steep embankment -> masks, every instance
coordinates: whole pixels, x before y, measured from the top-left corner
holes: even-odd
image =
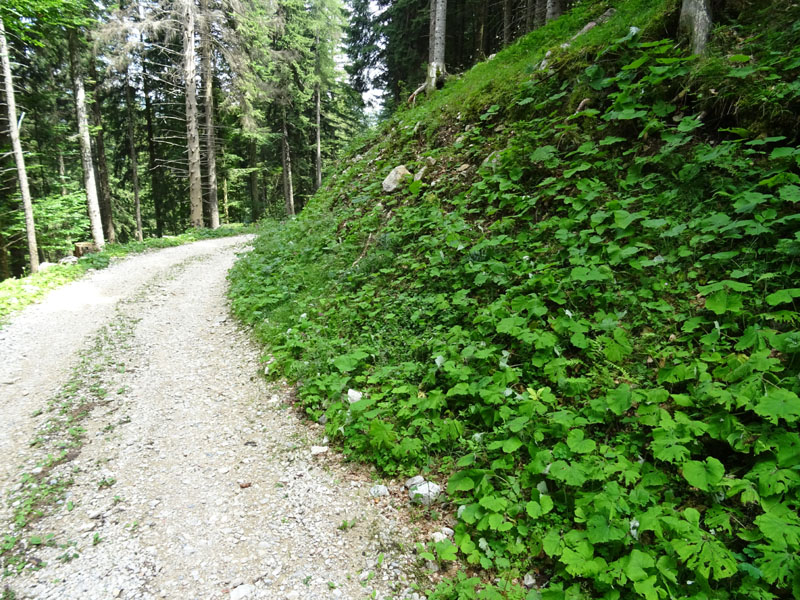
[[[423,471],[448,483],[444,509],[458,512],[455,539],[427,547],[428,559],[465,561],[458,575],[440,585],[435,597],[452,598],[787,598],[800,596],[800,402],[797,261],[800,251],[799,215],[800,7],[790,2],[719,13],[709,56],[699,60],[674,41],[678,2],[617,2],[614,17],[562,46],[610,4],[590,1],[449,84],[426,102],[399,113],[355,148],[298,220],[269,228],[234,273],[232,292],[237,313],[254,324],[276,360],[270,371],[300,382],[299,395],[310,417],[326,415],[328,435],[354,457],[375,462],[386,473]],[[419,177],[392,194],[381,191],[382,178],[401,162]],[[362,401],[348,403],[348,387],[366,392]]]

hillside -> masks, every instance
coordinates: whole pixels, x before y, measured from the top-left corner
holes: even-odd
[[[357,142],[297,220],[266,225],[252,252],[238,263],[231,276],[234,310],[254,328],[274,359],[267,371],[298,383],[298,401],[310,419],[327,418],[327,435],[354,459],[373,462],[384,475],[423,475],[446,484],[446,499],[428,518],[455,513],[455,539],[427,545],[421,555],[451,567],[431,598],[784,599],[800,597],[800,357],[798,286],[800,166],[800,6],[794,2],[729,3],[717,20],[707,57],[693,57],[676,38],[679,2],[666,0],[584,3],[406,109]],[[391,194],[382,190],[383,179],[401,163],[416,175]],[[614,5],[611,18],[575,38],[579,31]],[[357,403],[347,400],[351,388],[365,393]]]

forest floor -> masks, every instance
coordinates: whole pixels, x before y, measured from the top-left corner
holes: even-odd
[[[44,301],[21,312],[0,333],[0,493],[0,534],[21,538],[16,550],[5,555],[6,570],[26,563],[40,566],[0,581],[21,598],[184,598],[416,598],[413,540],[423,534],[396,505],[404,504],[402,484],[389,481],[390,497],[370,498],[370,471],[344,464],[337,456],[321,449],[325,444],[323,427],[301,421],[291,407],[292,390],[265,383],[258,350],[246,331],[228,315],[226,273],[251,236],[204,241],[132,257],[53,292]],[[29,522],[20,532],[13,519]]]

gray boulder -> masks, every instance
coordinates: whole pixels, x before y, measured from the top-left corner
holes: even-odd
[[[414,486],[409,489],[409,497],[413,503],[421,504],[425,506],[429,506],[434,503],[441,493],[441,489],[438,484],[431,482],[423,481],[422,483]]]
[[[389,193],[393,192],[398,189],[403,181],[408,178],[412,177],[411,173],[404,164],[394,168],[384,180],[382,184],[383,191]]]

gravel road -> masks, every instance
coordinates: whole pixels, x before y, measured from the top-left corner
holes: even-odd
[[[391,492],[386,498],[371,499],[369,470],[343,464],[332,451],[325,452],[324,428],[299,420],[291,407],[291,389],[268,385],[260,375],[259,352],[247,333],[228,315],[225,274],[251,238],[243,236],[201,242],[131,257],[58,290],[16,316],[0,335],[0,489],[4,499],[0,512],[0,534],[20,535],[11,522],[30,501],[32,490],[58,489],[64,481],[72,481],[23,533],[25,571],[4,581],[20,598],[55,599],[162,598],[191,599],[423,598],[415,590],[414,540],[424,534],[409,527],[406,493],[399,482],[386,482]],[[32,483],[20,483],[25,472]]]

